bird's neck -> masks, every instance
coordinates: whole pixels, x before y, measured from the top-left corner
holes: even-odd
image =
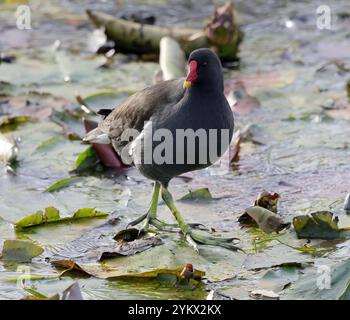
[[[222,86],[214,85],[216,86],[211,85],[197,84],[193,83],[188,89],[186,93],[187,99],[192,100],[192,99],[196,99],[197,101],[202,100],[210,100],[211,98],[216,99],[221,96],[223,95],[223,84]]]

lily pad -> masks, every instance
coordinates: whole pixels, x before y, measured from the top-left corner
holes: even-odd
[[[99,160],[97,156],[95,151],[92,146],[91,146],[86,149],[86,150],[79,154],[78,158],[76,160],[75,167],[74,171],[77,173],[81,173],[87,171],[96,169]]]
[[[4,116],[0,117],[0,128],[1,132],[5,133],[15,130],[18,126],[22,124],[30,121],[33,120],[31,117],[25,116]]]
[[[22,288],[26,291],[32,295],[28,297],[26,297],[26,299],[33,300],[84,300],[82,296],[82,294],[78,282],[75,282],[64,290],[62,293],[57,293],[53,295],[49,296],[46,295],[32,288]]]
[[[26,262],[31,261],[33,257],[40,255],[44,250],[44,249],[37,245],[29,241],[21,240],[5,240],[3,246],[1,257],[5,260],[21,262]]]
[[[163,244],[163,241],[157,236],[146,234],[140,234],[137,229],[131,229],[136,231],[136,235],[131,239],[126,240],[123,238],[117,237],[121,231],[125,229],[125,224],[118,217],[117,219],[113,219],[97,227],[87,231],[79,238],[71,242],[65,246],[59,249],[56,249],[52,256],[49,250],[47,253],[52,261],[62,261],[62,263],[76,269],[75,263],[82,261],[86,262],[87,261],[94,263],[117,257],[133,255]],[[78,217],[84,217],[85,215],[78,211],[79,215]],[[54,264],[60,264],[58,262]]]
[[[81,180],[82,178],[83,177],[75,176],[70,176],[65,178],[64,178],[56,182],[47,188],[45,191],[50,193],[59,191]]]
[[[213,198],[208,188],[201,188],[194,191],[190,191],[190,192],[179,199],[179,201],[192,200],[209,200],[213,199]]]
[[[154,277],[160,274],[176,274],[180,275],[183,269],[182,265],[184,261],[189,261],[194,265],[196,270],[203,270],[210,281],[220,281],[235,276],[243,261],[243,255],[239,253],[233,253],[227,250],[216,256],[212,253],[208,256],[202,256],[193,252],[193,249],[185,247],[179,248],[173,247],[169,250],[168,245],[158,246],[151,249],[135,255],[124,257],[120,257],[107,260],[102,264],[90,262],[84,262],[83,259],[74,261],[74,265],[83,270],[88,274],[99,278],[108,279],[122,277]],[[67,267],[66,264],[67,260],[58,263],[53,260],[53,264]],[[233,263],[227,264],[228,259]],[[73,263],[70,260],[69,264]]]
[[[40,152],[45,151],[55,145],[62,140],[60,136],[54,136],[42,142],[36,147],[35,151]]]
[[[93,208],[83,208],[76,211],[72,217],[67,217],[61,218],[60,215],[59,210],[53,207],[47,207],[44,212],[40,210],[33,214],[27,216],[15,223],[15,228],[26,228],[40,225],[48,223],[66,222],[73,221],[78,219],[87,218],[103,217],[109,215],[106,213],[97,211]]]
[[[293,218],[293,225],[299,239],[305,238],[308,239],[333,239],[344,238],[342,231],[338,226],[338,218],[336,217],[333,218],[333,213],[328,211],[321,211],[312,213],[311,212],[311,216],[307,215],[303,215],[299,216]]]
[[[65,268],[74,268],[98,278],[107,279],[125,277],[155,277],[159,274],[181,274],[184,265],[189,263],[193,265],[195,270],[201,271],[205,272],[207,278],[211,281],[219,281],[234,277],[240,269],[245,258],[244,254],[237,252],[232,252],[223,248],[211,247],[205,247],[201,248],[201,254],[195,253],[191,247],[185,244],[184,240],[181,242],[171,239],[163,238],[153,237],[149,239],[142,237],[133,241],[116,241],[113,239],[118,232],[125,229],[127,222],[119,221],[112,221],[86,232],[79,238],[61,248],[47,251],[46,255],[50,260],[53,265]],[[157,241],[157,243],[151,246],[149,241]],[[101,257],[110,259],[103,259],[103,262],[99,261]],[[130,248],[137,251],[129,252]],[[162,245],[157,245],[161,243],[165,243]],[[110,251],[112,255],[108,256]]]
[[[311,256],[305,253],[289,248],[282,244],[277,244],[258,253],[253,255],[249,255],[245,260],[244,265],[247,270],[256,270],[269,268],[279,266],[291,266],[289,265],[297,266],[301,266],[304,264],[310,263],[314,260]]]
[[[296,282],[291,285],[290,289],[287,290],[285,295],[282,296],[282,299],[288,299],[322,300],[335,300],[344,299],[348,300],[349,296],[350,272],[350,259],[347,260],[334,265],[319,265],[313,274],[307,274],[302,277]]]

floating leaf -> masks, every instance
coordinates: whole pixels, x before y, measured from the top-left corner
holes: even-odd
[[[56,182],[50,186],[44,191],[48,192],[55,192],[65,188],[81,180],[83,178],[76,176],[70,176],[65,178],[64,178]]]
[[[333,213],[328,211],[321,211],[312,213],[311,212],[311,216],[307,215],[301,215],[293,218],[293,225],[299,239],[305,238],[310,239],[334,239],[343,238],[341,231],[338,227],[338,218],[336,217],[333,218]]]
[[[39,225],[47,223],[52,223],[72,221],[84,218],[103,217],[109,215],[106,213],[97,211],[93,208],[86,208],[78,209],[72,217],[68,217],[60,218],[59,210],[53,207],[47,207],[44,212],[42,211],[38,211],[35,213],[27,216],[14,224],[18,228],[25,228]]]
[[[54,136],[42,142],[36,147],[35,151],[43,151],[49,148],[58,143],[62,139],[58,136]]]
[[[19,125],[27,122],[33,120],[31,117],[25,116],[4,116],[0,117],[0,130],[4,133],[15,130]]]
[[[47,279],[55,279],[59,278],[62,274],[66,272],[66,269],[64,272],[55,274],[48,274],[44,275],[36,274],[21,274],[20,276],[12,278],[6,279],[5,280],[5,281],[10,282],[16,282],[20,280],[28,280],[33,281]]]
[[[23,288],[24,290],[32,295],[32,297],[27,297],[27,299],[32,300],[83,300],[83,299],[79,284],[75,282],[64,290],[62,293],[58,293],[50,296],[44,295],[46,294],[41,293],[34,289],[25,287]]]
[[[107,213],[97,211],[93,208],[81,208],[76,211],[71,219],[76,220],[74,219],[89,218],[96,217],[100,217],[108,215]]]
[[[182,277],[183,267],[181,267],[174,269],[156,269],[144,272],[136,273],[130,273],[120,270],[119,272],[116,270],[110,270],[110,274],[106,273],[102,278],[108,279],[109,278],[155,278],[161,275],[167,274],[168,275],[174,275],[180,278]],[[52,264],[57,267],[64,268],[69,267],[73,265],[75,270],[79,271],[84,270],[85,273],[98,277],[98,274],[95,274],[92,269],[80,265],[70,260],[61,260],[59,261],[52,261]],[[198,270],[194,270],[193,278],[200,278],[204,276],[205,272]]]
[[[320,265],[315,267],[319,268],[312,274],[307,274],[303,276],[297,281],[291,285],[291,286],[281,298],[289,300],[301,299],[310,300],[337,300],[342,299],[349,300],[350,268],[350,259],[333,265]]]
[[[179,201],[188,200],[194,200],[192,199],[199,200],[209,200],[213,199],[213,198],[208,188],[201,188],[194,191],[190,191],[190,192],[179,199]]]
[[[7,260],[21,262],[26,262],[31,261],[32,258],[41,254],[44,250],[43,248],[29,241],[23,240],[5,240],[3,245],[2,256],[1,254],[2,259]]]
[[[71,129],[72,126],[76,127],[81,116],[82,112],[78,112],[75,110],[68,110],[60,111],[54,110],[50,115],[49,119],[54,123],[61,127],[62,131],[62,132],[69,140],[76,141],[80,141],[81,137]]]
[[[43,294],[32,288],[28,288],[24,287],[23,289],[27,292],[33,296],[34,297],[27,298],[32,300],[34,298],[36,300],[46,300],[50,298],[44,294]]]
[[[86,171],[93,170],[95,169],[99,161],[99,160],[92,146],[89,146],[86,150],[79,154],[78,158],[76,160],[74,172],[81,173]]]
[[[280,216],[276,214],[273,212],[261,207],[257,206],[253,206],[248,208],[244,211],[251,217],[252,217],[257,224],[260,229],[266,233],[277,232],[277,233],[290,225],[290,223],[285,223]]]
[[[265,249],[265,250],[253,255],[248,255],[245,261],[244,260],[244,265],[247,270],[256,270],[269,268],[279,266],[301,266],[306,263],[312,263],[313,261],[312,256],[287,247],[283,244],[278,244]]]
[[[278,203],[278,201],[280,197],[278,193],[269,193],[265,191],[262,191],[262,192],[258,194],[257,200],[255,200],[254,205],[255,206],[259,206],[275,213],[277,213]],[[258,226],[255,220],[246,212],[245,212],[238,218],[238,222],[242,225],[246,227],[258,227]]]
[[[202,270],[206,272],[206,276],[212,281],[219,281],[233,277],[241,267],[245,257],[244,254],[229,251],[223,248],[206,247],[201,250],[201,254],[195,253],[190,246],[179,245],[179,241],[172,241],[165,239],[160,240],[158,236],[144,237],[128,242],[121,239],[117,241],[113,239],[118,232],[125,229],[126,223],[120,220],[116,222],[110,221],[100,226],[85,232],[81,237],[62,247],[46,251],[47,256],[53,265],[66,269],[73,268],[98,278],[108,279],[122,277],[155,277],[159,274],[173,274],[180,275],[183,270],[183,261],[191,262],[197,271]],[[164,242],[167,242],[163,245],[158,245]],[[99,262],[102,257],[103,263]]]
[[[74,270],[78,271],[87,275],[89,275],[88,273],[83,270],[80,266],[73,261],[71,260],[54,260],[50,262],[53,266],[61,268],[63,268],[66,270],[63,272]]]

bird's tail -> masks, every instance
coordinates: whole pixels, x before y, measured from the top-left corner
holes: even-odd
[[[98,128],[96,128],[94,129],[87,133],[88,134],[84,137],[83,142],[97,143],[102,144],[107,144],[111,143],[111,141],[107,134]]]

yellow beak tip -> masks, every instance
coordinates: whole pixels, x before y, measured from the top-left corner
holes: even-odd
[[[183,86],[184,89],[188,88],[191,84],[191,82],[189,81],[184,81]]]

